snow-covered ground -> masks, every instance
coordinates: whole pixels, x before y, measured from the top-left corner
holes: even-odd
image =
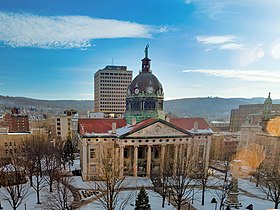
[[[37,198],[36,191],[31,187],[30,186],[29,181],[26,186],[28,187],[28,196],[24,199],[22,203],[17,209],[18,210],[36,210],[43,209],[44,207],[44,202],[45,204],[48,200],[47,196],[50,194],[49,189],[49,187],[45,181],[42,186],[44,186],[42,190],[40,192],[40,202],[43,204],[37,204]],[[8,202],[8,201],[3,200],[3,194],[7,194],[5,190],[2,188],[0,188],[0,199],[3,209],[4,210],[11,210],[12,208]],[[73,198],[72,195],[70,199],[73,201]],[[35,184],[35,179],[34,182]]]
[[[165,207],[163,208],[161,207],[162,201],[160,195],[151,190],[147,190],[151,207],[152,210],[158,210],[162,209],[167,210],[173,210],[177,209],[173,206],[172,205],[168,205],[168,198],[167,201],[165,203]],[[135,208],[135,202],[137,193],[139,193],[139,189],[136,193],[136,191],[125,191],[119,196],[125,198],[129,196],[130,193],[132,193],[132,197],[130,201],[126,207],[125,210],[134,210]],[[80,208],[80,210],[90,210],[95,209],[99,210],[104,209],[97,200],[94,202],[89,204],[85,206]],[[120,201],[118,204],[119,205]],[[117,207],[116,209],[118,209]]]
[[[242,205],[241,209],[245,209],[249,204],[253,204],[255,210],[260,210],[273,209],[274,203],[266,199],[266,195],[258,188],[255,187],[255,183],[245,180],[239,179],[239,186],[240,192],[239,197],[239,201]],[[122,196],[125,197],[130,193],[133,195],[131,200],[127,206],[126,206],[125,210],[133,210],[137,193],[142,186],[147,187],[152,187],[152,183],[149,179],[143,178],[127,177],[125,180],[126,187],[133,188],[137,187],[138,191],[126,191],[122,192]],[[215,209],[215,204],[211,204],[211,201],[214,196],[219,203],[219,198],[217,194],[217,190],[209,189],[206,190],[205,199],[205,205],[201,207],[201,190],[196,188],[193,198],[193,203],[194,207],[198,210],[208,210]],[[17,210],[25,210],[25,203],[27,210],[34,210],[43,208],[43,204],[39,205],[35,203],[37,203],[35,190],[33,188],[29,188],[30,195],[24,200],[22,204]],[[81,177],[70,177],[72,185],[77,188],[86,190],[89,189],[94,189],[95,185],[95,182],[83,182]],[[149,197],[151,206],[153,210],[161,209],[161,199],[160,195],[151,190],[147,190]],[[99,205],[97,200],[80,208],[80,210],[99,209],[104,209]],[[41,202],[44,203],[46,200],[49,193],[49,187],[46,185],[40,193]],[[0,193],[0,197],[2,205],[4,208],[4,210],[10,210],[11,208],[6,200],[4,202]],[[213,178],[208,184],[216,186],[222,184],[217,178]],[[168,199],[167,197],[165,208],[163,209],[167,210],[176,209],[172,205],[168,205]],[[0,191],[3,192],[3,188],[1,188]],[[217,210],[219,206],[218,204]],[[91,199],[92,197],[88,198]]]
[[[134,177],[126,177],[123,183],[123,186],[127,187],[125,188],[136,187],[151,187],[153,186],[151,181],[149,179],[141,177],[136,178]],[[95,184],[99,182],[91,181],[84,182],[80,176],[74,176],[76,177],[71,177],[71,185],[79,189],[95,189],[97,186],[97,184]]]
[[[274,205],[273,202],[267,200],[263,200],[256,198],[249,197],[243,194],[240,194],[238,198],[239,198],[239,201],[242,205],[243,206],[238,209],[245,210],[246,210],[246,208],[249,204],[253,204],[254,208],[254,210],[260,210],[273,209]],[[215,209],[215,204],[211,203],[212,198],[216,198],[216,199],[218,202],[217,209],[219,209],[219,199],[217,195],[214,191],[215,190],[207,190],[205,194],[205,204],[203,207],[201,204],[201,190],[197,190],[197,192],[195,195],[194,200],[194,204],[193,206],[198,210],[206,210]]]

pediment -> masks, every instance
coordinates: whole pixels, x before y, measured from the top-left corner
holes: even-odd
[[[127,137],[154,137],[173,136],[189,136],[191,135],[187,133],[176,127],[163,122],[157,121],[156,123],[149,125],[138,130],[126,136]]]

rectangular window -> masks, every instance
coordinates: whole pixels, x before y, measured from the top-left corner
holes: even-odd
[[[129,154],[129,152],[128,148],[124,148],[124,158],[128,158]]]
[[[90,165],[90,172],[95,173],[96,171],[96,165]]]
[[[107,154],[107,158],[112,158],[112,151],[115,151],[110,148],[107,148],[106,150]]]
[[[96,158],[95,149],[90,149],[90,158]]]
[[[204,145],[199,145],[199,149],[198,156],[199,158],[203,158],[204,152]]]

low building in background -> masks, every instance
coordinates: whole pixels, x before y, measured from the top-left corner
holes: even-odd
[[[210,159],[213,160],[221,160],[219,161],[229,160],[236,154],[237,150],[240,140],[240,132],[234,132],[236,133],[228,132],[217,132],[212,135],[211,142]]]
[[[63,114],[55,118],[55,129],[56,137],[57,139],[65,141],[65,140],[70,139],[72,140],[76,136],[77,132],[78,124],[78,117],[77,111],[73,110],[66,110]]]
[[[29,126],[29,119],[27,114],[25,113],[20,112],[19,109],[15,108],[13,108],[10,113],[5,114],[4,118],[4,122],[2,123],[2,127],[4,127],[8,128],[8,131],[9,133],[28,132],[30,131]]]
[[[229,128],[230,122],[228,121],[211,121],[211,127],[214,132],[229,132]]]

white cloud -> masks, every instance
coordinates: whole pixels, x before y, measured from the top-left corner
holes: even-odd
[[[205,52],[209,51],[213,49],[213,46],[216,47],[221,50],[243,50],[245,49],[245,45],[237,43],[235,43],[238,39],[238,37],[230,35],[226,35],[222,36],[196,36],[196,38],[197,42],[202,44],[207,45],[207,50],[206,48]],[[210,46],[212,47],[209,47]]]
[[[280,83],[280,73],[271,72],[267,71],[251,70],[237,70],[217,69],[219,70],[211,69],[197,69],[193,70],[185,70],[182,72],[189,73],[200,73],[218,77],[230,78],[234,78],[249,81],[258,81],[267,82]]]
[[[107,38],[149,38],[155,33],[162,33],[168,31],[168,27],[159,27],[146,25],[130,22],[111,19],[97,19],[85,16],[40,16],[23,13],[16,13],[0,12],[0,40],[4,45],[8,45],[14,47],[27,47],[50,48],[86,48],[91,46],[90,40],[94,39]]]
[[[198,42],[204,44],[222,44],[236,41],[237,38],[234,36],[230,35],[227,35],[223,36],[196,36],[197,43]]]
[[[198,9],[197,12],[198,14],[207,15],[208,17],[212,19],[216,19],[219,17],[227,15],[239,15],[239,11],[235,11],[235,7],[238,6],[244,8],[246,7],[252,9],[258,8],[262,9],[266,9],[271,11],[273,10],[274,12],[279,11],[280,5],[280,1],[278,0],[206,0],[192,0],[192,3],[196,5]]]
[[[242,44],[232,43],[227,43],[229,44],[225,44],[221,45],[219,49],[224,50],[244,50],[245,48],[246,47]]]
[[[192,2],[192,0],[185,0],[185,4],[191,4]]]

